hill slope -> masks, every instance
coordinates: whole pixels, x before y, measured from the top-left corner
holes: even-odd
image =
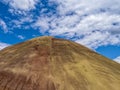
[[[120,64],[117,63],[104,57],[89,49],[85,47],[74,42],[68,41],[69,40],[58,39],[51,37],[38,37],[40,38],[35,38],[31,40],[15,45],[6,48],[1,51],[0,52],[0,90],[120,90]]]

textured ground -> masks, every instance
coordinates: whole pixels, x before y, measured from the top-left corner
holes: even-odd
[[[5,48],[4,50],[0,51],[0,90],[120,90],[120,64],[117,63],[102,56],[83,46],[73,42],[66,40],[61,39],[57,39],[50,37],[39,37],[16,45]]]

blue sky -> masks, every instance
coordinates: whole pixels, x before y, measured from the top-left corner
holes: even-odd
[[[66,39],[71,40],[84,45],[89,48],[90,48],[103,55],[107,57],[116,61],[120,62],[120,8],[120,1],[118,0],[66,0],[1,0],[0,3],[0,49],[2,49],[6,47],[7,46],[22,42],[35,37],[47,35]]]

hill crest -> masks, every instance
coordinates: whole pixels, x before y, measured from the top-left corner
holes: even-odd
[[[120,65],[117,63],[106,58],[87,48],[74,42],[68,40],[53,38],[55,37],[44,36],[46,37],[40,37],[32,39],[22,43],[11,46],[0,51],[0,82],[1,82],[0,86],[0,90],[52,90],[102,90],[100,89],[107,90],[119,90],[120,88],[119,86],[120,82]]]

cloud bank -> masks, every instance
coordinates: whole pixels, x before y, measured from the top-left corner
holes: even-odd
[[[113,60],[117,62],[120,63],[120,56],[118,56],[118,57]]]
[[[0,28],[2,28],[5,33],[9,31],[8,30],[6,23],[1,19],[0,20]]]
[[[9,44],[4,43],[0,42],[0,50],[2,50],[4,48],[9,46]]]

